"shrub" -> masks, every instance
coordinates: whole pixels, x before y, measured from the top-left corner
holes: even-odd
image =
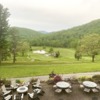
[[[91,77],[83,76],[79,78],[78,77],[78,81],[82,81],[80,82],[87,81],[93,81],[93,79]]]
[[[4,84],[5,84],[6,87],[10,87],[11,83],[11,80],[6,80]]]
[[[54,84],[54,78],[50,78],[47,80],[47,84]]]
[[[22,82],[18,79],[17,78],[16,83],[20,83]]]
[[[56,83],[62,80],[61,76],[57,75],[54,77],[54,82]]]
[[[32,78],[30,81],[30,83],[33,83],[37,81],[39,79],[37,78]]]
[[[57,75],[55,74],[53,70],[49,75],[49,78],[55,78],[53,77]]]
[[[73,75],[70,79],[70,81],[73,85],[74,84],[78,83],[78,79],[74,76]]]
[[[79,81],[83,82],[84,81],[86,80],[86,76],[81,76],[83,77],[79,77],[78,80]]]
[[[92,76],[92,79],[97,82],[100,82],[100,74],[99,74]]]

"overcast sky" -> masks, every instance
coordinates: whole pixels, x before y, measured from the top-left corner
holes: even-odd
[[[8,8],[10,13],[11,14],[9,18],[9,22],[10,26],[15,26],[28,28],[33,29],[39,31],[48,31],[48,32],[52,31],[56,31],[64,29],[66,29],[83,24],[89,22],[93,20],[98,19],[100,18],[100,0],[0,0],[0,2],[3,6]]]

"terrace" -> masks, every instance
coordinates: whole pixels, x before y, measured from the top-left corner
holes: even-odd
[[[84,100],[100,100],[100,90],[99,88],[97,93],[95,93],[91,91],[89,93],[82,91],[84,90],[80,88],[80,83],[81,85],[82,81],[87,80],[84,76],[84,80],[82,76],[81,81],[81,82],[76,79],[71,77],[70,81],[67,77],[65,81],[64,79],[65,83],[66,81],[70,83],[72,87],[72,92],[70,93],[66,93],[63,89],[61,93],[56,93],[54,87],[53,89],[53,85],[56,83],[50,83],[51,78],[49,81],[41,79],[40,82],[42,89],[45,93],[42,95],[41,94],[39,95],[38,96],[40,100],[81,100],[79,99]],[[29,100],[28,93],[33,93],[33,88],[32,79],[28,79],[31,80],[28,90],[26,94],[24,94],[24,96],[22,100]],[[12,91],[11,96],[12,94],[12,100],[14,100],[14,96],[15,94],[19,94],[17,90],[16,91]],[[94,81],[99,87],[100,85],[99,81],[98,81],[94,79],[94,80],[91,81]],[[0,100],[2,100],[2,96],[0,96]],[[88,78],[88,80],[92,80],[89,78]],[[0,94],[2,94],[1,92],[0,90]]]

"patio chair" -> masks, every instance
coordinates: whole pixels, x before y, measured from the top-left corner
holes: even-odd
[[[95,93],[99,92],[98,89],[94,88],[91,90]]]
[[[23,100],[24,96],[23,92],[21,95],[21,100]]]
[[[37,88],[32,90],[34,91],[32,92],[36,92],[38,95],[41,91],[41,89]]]
[[[32,93],[28,93],[28,96],[29,100],[40,100],[36,92]]]
[[[4,95],[3,100],[12,100],[12,95],[8,95],[6,96],[5,97]]]
[[[39,94],[38,92],[39,95],[43,96],[45,92],[46,91],[41,90]]]
[[[65,89],[66,94],[67,93],[71,93],[73,91],[70,89]]]
[[[30,83],[31,82],[25,82],[24,86],[29,87]]]
[[[21,96],[23,95],[15,94],[14,95],[14,100],[23,100],[23,98]]]
[[[15,90],[19,87],[18,86],[15,81],[11,81],[11,86],[13,90]]]
[[[29,98],[32,99],[33,99],[34,93],[28,93]]]
[[[84,92],[90,93],[88,92],[90,92],[90,89],[88,88],[84,88]]]
[[[36,88],[41,88],[40,81],[40,79],[38,79],[36,83],[37,84],[35,84],[31,87]]]
[[[11,90],[6,90],[5,86],[4,84],[1,88],[3,93],[3,96],[5,96],[11,93]]]
[[[61,93],[62,89],[57,88],[55,91],[57,93]]]

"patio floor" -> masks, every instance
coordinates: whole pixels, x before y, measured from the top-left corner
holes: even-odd
[[[94,93],[90,92],[92,93],[88,93],[82,92],[84,91],[79,88],[79,84],[72,84],[72,88],[73,86],[72,90],[73,92],[69,94],[68,94],[64,91],[63,91],[59,94],[54,92],[54,88],[53,90],[52,85],[48,85],[47,83],[41,83],[42,87],[45,92],[43,96],[39,96],[40,100],[100,100],[100,92],[98,93]],[[28,100],[28,95],[26,95],[28,94],[24,95],[24,99],[22,100]],[[30,85],[29,88],[28,92],[32,92],[32,85]],[[15,92],[17,91],[13,92],[13,94],[17,93]],[[2,100],[1,96],[0,99],[1,100]]]

